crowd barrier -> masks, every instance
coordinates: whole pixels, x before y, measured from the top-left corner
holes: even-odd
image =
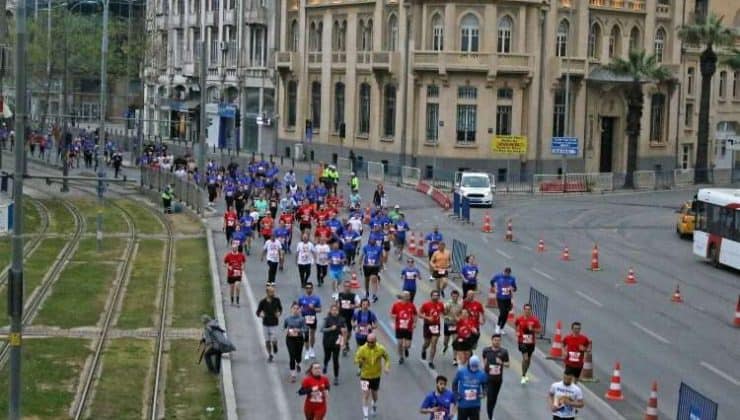
[[[539,319],[542,328],[538,338],[548,340],[546,333],[547,320],[549,297],[538,290],[530,286],[529,303],[532,307],[532,312]]]
[[[695,390],[688,385],[682,382],[679,389],[679,398],[677,412],[677,420],[717,420],[718,404]]]
[[[175,201],[183,203],[199,214],[203,212],[204,189],[191,180],[178,177],[174,173],[146,167],[140,169],[141,175],[140,182],[144,192],[148,191],[155,202],[159,202],[159,195],[168,185],[172,187]]]
[[[421,171],[419,168],[407,166],[403,166],[401,169],[401,184],[408,186],[417,186],[421,180]]]
[[[465,263],[465,259],[467,255],[467,244],[456,239],[453,239],[452,250],[452,272],[457,274],[461,273],[462,268]]]
[[[382,162],[378,162],[368,161],[367,164],[367,179],[373,181],[380,182],[384,182],[385,178],[385,170],[384,166]]]

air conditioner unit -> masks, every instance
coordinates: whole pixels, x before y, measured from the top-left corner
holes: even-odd
[[[224,51],[228,50],[228,43],[224,41],[220,41],[219,44],[220,50]]]

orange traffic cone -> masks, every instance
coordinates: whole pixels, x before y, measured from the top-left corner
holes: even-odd
[[[621,388],[620,363],[616,362],[608,391],[606,392],[605,397],[610,400],[620,401],[624,399]]]
[[[740,296],[739,294],[735,313],[734,322],[734,327],[736,327],[740,328]]]
[[[486,305],[487,308],[497,308],[496,288],[492,285],[489,289]]]
[[[671,298],[671,301],[675,303],[682,303],[683,301],[679,287],[678,283],[676,286],[676,288]]]
[[[555,359],[559,360],[563,358],[563,350],[562,333],[561,331],[562,327],[562,323],[559,319],[556,324],[556,327],[552,342],[552,344],[549,355],[546,357],[549,359]]]
[[[424,239],[422,235],[420,235],[418,245],[416,249],[416,256],[419,257],[424,257],[425,250],[425,246]]]
[[[516,318],[516,305],[513,298],[511,300],[511,305],[512,305],[511,309],[508,314],[507,319],[507,323],[514,325]]]
[[[625,279],[625,283],[628,284],[636,284],[637,282],[634,272],[634,271],[633,267],[630,267],[628,271],[627,277]]]
[[[483,219],[483,224],[481,230],[485,233],[489,233],[493,232],[492,224],[491,223],[491,218],[489,212],[485,211]]]
[[[597,382],[597,380],[594,376],[592,355],[592,351],[586,351],[584,354],[584,362],[581,374],[579,381],[590,382]]]
[[[593,271],[600,271],[601,269],[599,265],[599,254],[598,245],[594,244],[592,251],[591,263],[590,270]]]
[[[358,289],[361,287],[359,282],[357,276],[356,272],[353,271],[351,275],[350,285],[351,289]]]
[[[562,253],[561,258],[564,261],[570,261],[569,250],[570,249],[566,246],[565,246]]]
[[[408,251],[410,255],[415,255],[416,253],[416,243],[415,234],[411,231],[408,247]]]
[[[649,399],[645,414],[644,420],[658,420],[657,399],[657,381],[653,381]]]
[[[543,239],[541,237],[538,243],[537,250],[538,253],[543,253],[545,250],[545,244]]]
[[[505,236],[505,240],[508,241],[513,241],[513,233],[512,220],[508,218],[507,225]]]

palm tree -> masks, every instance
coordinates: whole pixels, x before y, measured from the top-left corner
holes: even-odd
[[[731,50],[729,55],[723,59],[724,63],[726,64],[735,70],[740,70],[740,49],[735,48]]]
[[[627,77],[631,80],[628,87],[624,92],[628,107],[626,132],[628,136],[627,159],[627,164],[625,182],[625,187],[632,188],[634,184],[633,176],[637,166],[638,143],[641,131],[641,120],[643,111],[644,97],[642,85],[649,82],[663,82],[672,78],[672,71],[659,64],[655,55],[647,55],[645,51],[631,50],[626,60],[616,56],[611,63],[606,66],[608,70],[617,75]]]
[[[717,54],[713,48],[729,45],[734,41],[735,34],[732,30],[723,26],[722,22],[723,18],[712,14],[706,16],[698,16],[695,23],[681,26],[678,30],[678,37],[688,44],[698,46],[703,44],[704,48],[700,56],[700,70],[702,78],[697,137],[697,151],[695,169],[695,183],[702,183],[708,181],[708,148],[711,84],[712,78],[716,71],[716,66],[718,59]]]

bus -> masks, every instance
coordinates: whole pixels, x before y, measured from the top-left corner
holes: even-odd
[[[716,266],[723,265],[736,269],[740,269],[740,189],[714,188],[705,188],[698,191],[695,201],[696,221],[693,240],[693,251],[695,255],[707,259]]]

